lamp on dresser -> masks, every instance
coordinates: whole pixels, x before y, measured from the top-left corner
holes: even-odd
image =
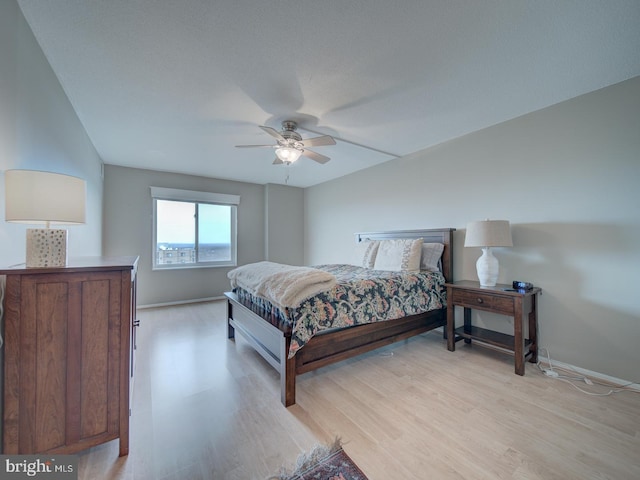
[[[6,170],[5,175],[5,219],[9,222],[32,224],[44,224],[47,228],[27,229],[26,236],[26,267],[56,267],[65,266],[67,262],[67,229],[50,228],[52,224],[85,224],[86,182],[82,179],[68,175],[30,170]]]
[[[481,247],[483,252],[482,256],[478,260],[476,264],[477,273],[479,280],[481,286],[495,286],[497,282],[499,271],[499,265],[498,261],[491,251],[492,247],[511,247],[513,245],[509,222],[505,220],[490,220],[486,220],[470,222],[467,227],[464,247]]]

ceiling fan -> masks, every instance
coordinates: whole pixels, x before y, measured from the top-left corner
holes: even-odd
[[[302,139],[301,135],[296,131],[297,125],[296,121],[287,120],[282,122],[282,131],[280,132],[270,127],[264,126],[260,126],[261,129],[276,139],[277,145],[237,145],[236,148],[258,148],[263,147],[275,149],[276,158],[272,164],[284,164],[288,165],[296,161],[303,155],[321,164],[328,162],[330,158],[310,150],[307,147],[335,145],[335,141],[331,136],[325,135],[307,139]]]

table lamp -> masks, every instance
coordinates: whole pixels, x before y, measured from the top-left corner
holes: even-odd
[[[9,222],[32,224],[45,224],[47,228],[27,229],[26,236],[26,267],[55,267],[66,266],[67,258],[67,230],[50,228],[51,224],[85,224],[86,182],[76,177],[54,173],[29,170],[6,170],[5,175],[5,219]]]
[[[465,247],[481,247],[483,252],[482,256],[478,260],[476,264],[477,273],[481,286],[495,286],[498,278],[499,270],[499,265],[498,261],[491,251],[491,247],[508,247],[513,245],[510,229],[509,222],[505,220],[485,220],[470,222],[467,226],[465,241]]]

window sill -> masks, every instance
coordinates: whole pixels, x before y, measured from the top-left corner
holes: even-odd
[[[233,263],[226,264],[187,264],[160,266],[152,266],[152,271],[164,271],[187,270],[192,269],[215,268],[234,268],[238,265]]]

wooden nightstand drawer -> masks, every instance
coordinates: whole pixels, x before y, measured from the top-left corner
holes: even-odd
[[[485,310],[512,316],[514,315],[514,303],[512,298],[508,296],[499,296],[494,293],[488,294],[476,292],[465,291],[457,289],[453,290],[452,301],[454,305],[459,305],[470,308]]]

